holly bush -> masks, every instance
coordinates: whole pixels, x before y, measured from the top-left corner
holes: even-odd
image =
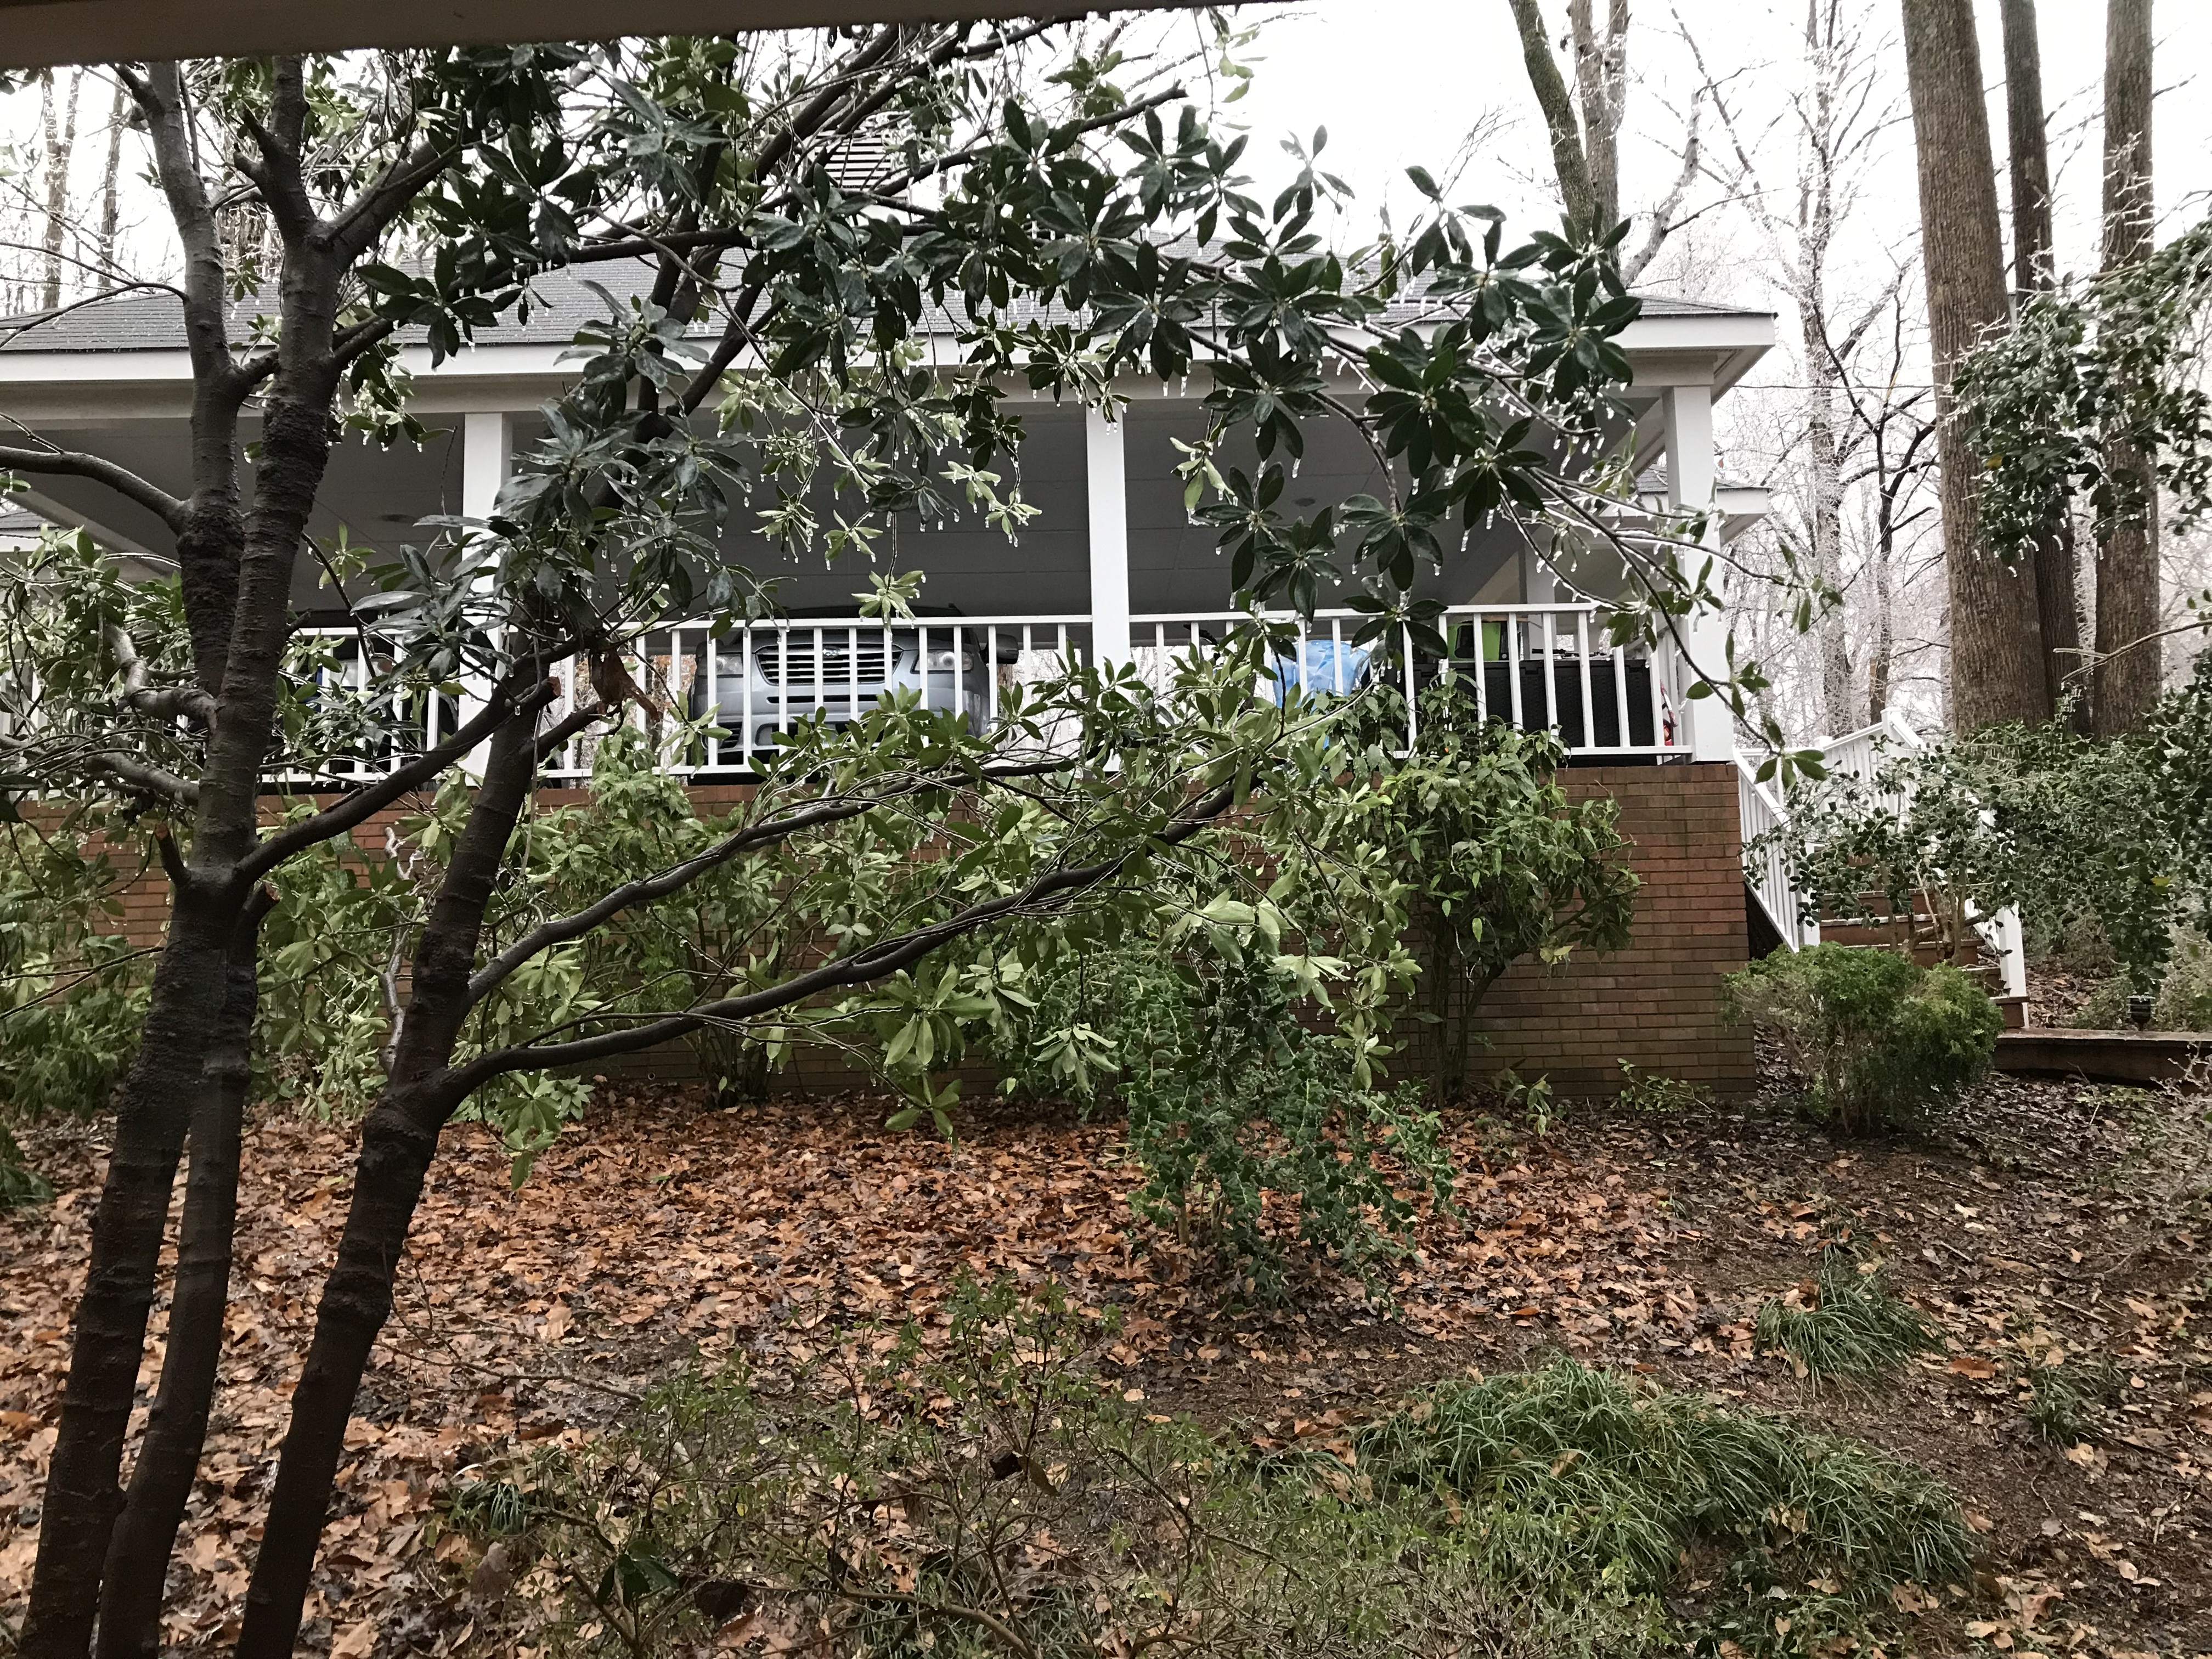
[[[1813,1107],[1850,1133],[1904,1121],[1933,1106],[1953,1103],[1989,1070],[2002,1018],[1991,1000],[1970,977],[1948,963],[1923,969],[1903,954],[1886,949],[1829,944],[1795,952],[1778,951],[1729,976],[1724,986],[1732,1012],[1765,1023],[1776,1031]]]

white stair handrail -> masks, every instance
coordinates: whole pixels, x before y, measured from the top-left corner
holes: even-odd
[[[1818,745],[1828,770],[1873,782],[1884,747],[1893,745],[1915,753],[1927,749],[1927,742],[1893,707],[1880,720],[1838,737],[1822,739]],[[1819,942],[1819,917],[1803,917],[1800,900],[1790,882],[1779,849],[1770,847],[1755,864],[1747,863],[1746,880],[1787,946],[1794,950]],[[2016,906],[1984,916],[1970,903],[1966,916],[1997,961],[2005,995],[2023,998],[2028,990],[2023,926]],[[1758,835],[1788,823],[1789,810],[1774,792],[1759,783],[1748,763],[1740,759],[1740,806],[1743,842],[1747,848]],[[1900,797],[1887,803],[1901,812],[1907,803]]]

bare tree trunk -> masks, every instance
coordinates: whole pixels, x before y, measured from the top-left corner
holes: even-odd
[[[57,127],[53,78],[50,73],[43,84],[42,114],[45,145],[45,201],[42,244],[45,259],[42,308],[51,310],[60,306],[63,292],[64,252],[68,220],[70,169],[75,143],[78,103],[82,79],[82,70],[71,70],[64,122]]]
[[[2008,721],[2041,723],[2051,713],[2033,578],[2008,568],[1985,547],[1978,526],[1978,457],[1958,416],[1951,384],[1957,362],[2007,317],[2008,307],[1989,131],[1972,0],[1903,0],[1904,32],[1917,161],[1928,307],[1936,384],[1941,495],[1950,602],[1950,679],[1954,722],[1962,732]]]
[[[2023,296],[2049,289],[2054,279],[2052,205],[2035,0],[2002,0],[2001,10],[2006,82],[2014,290]],[[2067,679],[2081,667],[2081,623],[2077,596],[2076,556],[2070,518],[2062,508],[2033,548],[2047,691],[2056,713],[2069,689]],[[2087,697],[2076,695],[2070,716],[2076,728],[2087,730]]]
[[[238,868],[258,840],[258,782],[276,711],[278,668],[290,627],[291,571],[330,446],[329,408],[340,370],[331,351],[339,272],[322,252],[285,272],[282,355],[266,399],[258,500],[240,544],[236,505],[234,441],[238,407],[252,382],[240,379],[222,326],[223,269],[202,180],[190,154],[180,76],[175,64],[149,65],[141,98],[185,251],[185,334],[194,368],[194,499],[177,523],[198,672],[219,708],[200,778],[189,861],[171,854],[172,916],[137,1052],[118,1101],[114,1151],[96,1214],[55,1449],[51,1457],[30,1603],[18,1651],[22,1659],[86,1659],[100,1603],[102,1572],[123,1501],[118,1481],[178,1160],[204,1091],[212,1036],[222,1020],[233,944],[249,893]],[[305,114],[297,59],[279,63],[277,131],[297,131],[286,110]],[[209,583],[229,588],[220,619],[200,603]],[[189,537],[200,538],[195,558],[184,557]]]
[[[1518,30],[1526,70],[1547,129],[1565,216],[1576,234],[1588,235],[1596,222],[1596,197],[1574,104],[1554,56],[1536,0],[1509,0]]]
[[[1610,0],[1605,33],[1601,39],[1593,20],[1593,0],[1569,0],[1568,14],[1586,162],[1590,185],[1594,222],[1607,228],[1620,220],[1619,134],[1625,112],[1626,39],[1629,24],[1628,0]]]
[[[2100,736],[2117,736],[2139,730],[2162,687],[2162,656],[2157,642],[2142,643],[2159,629],[2159,563],[2156,483],[2152,458],[2141,445],[2116,439],[2106,447],[2106,467],[2123,498],[2122,517],[2105,538],[2097,573],[2094,728]],[[2151,0],[2109,0],[2105,93],[2104,269],[2108,274],[2137,263],[2152,251],[2153,223]]]
[[[127,89],[118,78],[113,91],[101,193],[100,216],[94,260],[98,267],[97,289],[101,294],[112,291],[117,285],[117,242],[119,223],[119,187],[123,136],[126,128],[130,103]]]
[[[1889,707],[1894,654],[1894,611],[1890,536],[1878,532],[1875,547],[1870,550],[1865,580],[1872,616],[1871,637],[1866,654],[1869,724],[1884,720]]]
[[[188,1125],[202,1093],[208,1035],[221,1015],[234,909],[221,884],[173,872],[170,929],[151,992],[140,1046],[119,1097],[112,1154],[94,1223],[86,1285],[76,1308],[73,1346],[58,1437],[48,1468],[31,1600],[18,1650],[23,1659],[85,1659],[99,1603],[101,1571],[122,1499],[117,1482],[137,1384],[175,1170]]]
[[[1798,254],[1793,283],[1807,381],[1806,432],[1809,526],[1814,574],[1840,592],[1844,587],[1842,456],[1837,422],[1837,395],[1843,373],[1827,322],[1826,260],[1835,230],[1835,42],[1832,31],[1823,31],[1819,0],[1808,0],[1804,46],[1814,79],[1799,185]],[[1850,659],[1848,611],[1840,607],[1821,617],[1817,626],[1825,719],[1829,735],[1840,736],[1858,727],[1856,688]]]
[[[190,1158],[167,1346],[159,1382],[104,1569],[96,1652],[99,1659],[153,1659],[159,1650],[167,1565],[202,1452],[220,1364],[232,1260],[243,1112],[251,1082],[252,1034],[256,1009],[258,928],[270,901],[264,892],[242,920],[230,957],[222,1020],[210,1046],[202,1097],[190,1130]]]
[[[2024,295],[2047,289],[2054,279],[2051,190],[2049,173],[2046,116],[2042,91],[2036,0],[2001,0],[2002,51],[2005,72],[2013,239],[2013,276],[2015,291]]]
[[[417,946],[399,1046],[385,1090],[364,1121],[352,1200],[335,1261],[324,1287],[311,1346],[295,1391],[264,1536],[252,1573],[237,1659],[291,1659],[349,1415],[374,1342],[390,1313],[395,1274],[441,1131],[467,1091],[455,1085],[451,1058],[471,1005],[469,989],[485,915],[510,838],[536,780],[538,749],[535,711],[505,722],[493,740],[483,777]]]

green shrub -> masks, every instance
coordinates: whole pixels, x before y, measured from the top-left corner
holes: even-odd
[[[1790,1650],[1878,1624],[1891,1585],[1960,1578],[1969,1541],[1949,1494],[1906,1466],[1847,1441],[1563,1364],[1530,1375],[1438,1389],[1356,1436],[1313,1437],[1265,1452],[1127,1404],[1090,1374],[1086,1358],[1108,1334],[1047,1296],[1021,1303],[1005,1286],[958,1296],[941,1346],[867,1332],[814,1333],[821,1349],[789,1371],[686,1376],[659,1389],[623,1424],[579,1448],[521,1454],[472,1468],[446,1504],[445,1519],[532,1590],[477,1613],[482,1651],[645,1658],[703,1651],[719,1626],[824,1655],[1067,1659],[1154,1650],[1199,1659],[1378,1659],[1413,1653],[1505,1659],[1615,1659],[1711,1650],[1726,1632],[1753,1652],[1773,1651],[1777,1614],[1801,1629]],[[1676,1601],[1686,1549],[1706,1545],[1730,1552],[1727,1585],[1701,1612]]]
[[[1067,951],[1030,981],[1031,1007],[1007,1044],[1018,1085],[1036,1096],[1066,1095],[1088,1106],[1110,1101],[1126,1113],[1129,1148],[1148,1176],[1132,1200],[1140,1216],[1221,1255],[1260,1294],[1273,1297],[1285,1289],[1282,1254],[1266,1224],[1267,1193],[1296,1204],[1295,1237],[1379,1286],[1378,1270],[1405,1250],[1415,1206],[1400,1194],[1409,1187],[1448,1202],[1454,1173],[1439,1142],[1439,1124],[1414,1089],[1362,1084],[1345,1047],[1302,1019],[1293,985],[1273,963],[1254,953],[1232,961],[1195,951],[1178,953],[1155,939]]]
[[[1754,1336],[1759,1352],[1787,1354],[1802,1375],[1818,1380],[1866,1377],[1895,1370],[1916,1354],[1942,1349],[1942,1338],[1924,1316],[1898,1296],[1882,1272],[1863,1272],[1845,1252],[1831,1250],[1822,1262],[1810,1297],[1769,1297],[1758,1310]]]
[[[1626,943],[1638,880],[1622,856],[1631,843],[1618,828],[1619,804],[1605,796],[1571,802],[1557,780],[1562,752],[1556,737],[1482,719],[1463,682],[1445,681],[1420,692],[1417,741],[1409,753],[1397,753],[1405,727],[1403,696],[1383,688],[1364,711],[1355,818],[1368,845],[1409,884],[1411,929],[1421,964],[1417,1017],[1425,1027],[1433,1088],[1439,1103],[1459,1099],[1468,1090],[1469,1054],[1480,1038],[1474,1019],[1483,996],[1507,968],[1525,958],[1555,965],[1579,949],[1609,952]]]
[[[1904,1119],[1934,1105],[1953,1103],[1989,1070],[2002,1018],[1990,997],[1970,977],[1948,964],[1923,969],[1906,957],[1887,950],[1825,945],[1796,952],[1779,951],[1728,977],[1725,991],[1732,1011],[1773,1027],[1813,1105],[1849,1133]]]
[[[89,850],[85,839],[68,831],[41,836],[24,824],[0,825],[0,1103],[26,1117],[53,1113],[83,1115],[100,1110],[136,1049],[149,981],[149,957],[109,929],[120,915],[119,893],[126,880],[106,853]]]
[[[27,1164],[18,1142],[4,1125],[0,1125],[0,1212],[45,1201],[52,1196],[51,1185]]]
[[[2177,1031],[2212,1031],[2212,945],[2194,928],[2178,927],[2166,973],[2155,994],[2150,1021],[2152,1030]],[[2132,1023],[2129,1006],[2134,986],[2124,974],[2100,981],[2069,1023],[2079,1028],[2106,1030],[2127,1029]]]

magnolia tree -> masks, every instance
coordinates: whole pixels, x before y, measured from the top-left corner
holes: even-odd
[[[917,1111],[944,1109],[928,1054],[1018,982],[1040,917],[1098,928],[1176,927],[1274,961],[1287,981],[1336,1002],[1333,1030],[1364,1073],[1407,976],[1402,890],[1323,785],[1338,770],[1327,707],[1259,695],[1264,630],[1162,687],[1085,668],[1015,694],[991,731],[892,699],[853,730],[796,732],[729,823],[544,879],[523,830],[547,756],[577,738],[641,721],[681,745],[677,713],[641,696],[628,664],[656,624],[764,610],[742,555],[750,536],[835,553],[866,547],[901,519],[1022,524],[1016,390],[1109,406],[1117,375],[1206,376],[1212,430],[1185,466],[1194,510],[1219,529],[1246,604],[1311,609],[1324,583],[1352,581],[1378,645],[1437,641],[1409,586],[1445,538],[1493,519],[1614,537],[1606,500],[1555,459],[1599,447],[1626,365],[1611,338],[1633,318],[1608,250],[1544,236],[1508,252],[1494,212],[1441,201],[1400,235],[1347,260],[1324,251],[1311,222],[1328,181],[1310,172],[1272,203],[1244,193],[1237,155],[1162,80],[1044,25],[890,27],[792,40],[707,40],[230,64],[118,65],[183,250],[180,305],[193,376],[190,484],[179,494],[106,458],[26,437],[0,451],[0,470],[89,478],[156,514],[175,537],[174,586],[131,591],[57,552],[14,571],[18,633],[58,647],[5,684],[12,786],[101,803],[159,854],[172,904],[136,1056],[120,1085],[20,1651],[48,1659],[155,1652],[167,1564],[196,1470],[216,1372],[267,918],[375,813],[428,798],[417,842],[425,899],[406,922],[343,1231],[292,1401],[236,1650],[264,1659],[292,1652],[349,1419],[441,1129],[465,1109],[527,1115],[538,1078],[713,1028],[758,1034],[860,994],[866,1029],[914,1075]],[[450,353],[526,313],[546,272],[643,261],[650,287],[587,331],[586,362],[488,520],[371,571],[305,538],[334,444],[414,441],[401,343]],[[805,943],[726,974],[659,973],[542,1018],[527,991],[584,942],[629,934],[711,880],[810,919]],[[323,687],[291,604],[302,561],[321,556],[390,648],[356,697]],[[1384,491],[1291,512],[1284,482],[1309,429],[1334,421],[1358,432],[1389,477]],[[1620,635],[1675,628],[1711,592],[1673,549],[1703,527],[1620,542],[1644,598],[1615,619]],[[121,1480],[173,1188],[190,1149],[160,1383]],[[473,708],[443,740],[392,757],[410,708],[468,684]],[[933,307],[958,318],[967,356],[957,370],[924,369],[916,338]],[[833,161],[856,143],[894,158],[865,189],[842,188]],[[1411,287],[1426,295],[1424,326],[1378,333],[1377,312]],[[272,816],[277,779],[333,781]],[[234,293],[267,308],[239,338]],[[1256,472],[1228,465],[1231,440],[1257,451]],[[1265,837],[1267,860],[1235,854],[1234,836]]]

